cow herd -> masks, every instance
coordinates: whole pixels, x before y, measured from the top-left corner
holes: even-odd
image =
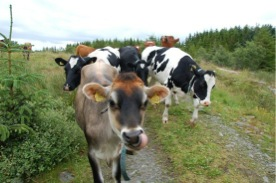
[[[77,123],[84,132],[88,145],[88,157],[93,173],[94,182],[104,182],[99,162],[100,159],[106,160],[112,167],[112,176],[115,182],[121,182],[121,165],[120,160],[122,149],[126,148],[128,152],[140,150],[147,145],[148,139],[143,127],[145,113],[148,102],[155,104],[161,102],[165,102],[165,107],[162,118],[163,123],[168,123],[168,111],[171,104],[171,97],[173,96],[178,104],[178,96],[189,93],[193,96],[194,110],[190,122],[193,127],[198,117],[198,111],[200,106],[210,106],[211,91],[215,84],[215,72],[211,70],[204,70],[195,62],[191,56],[180,49],[173,46],[180,40],[175,39],[171,36],[165,36],[161,38],[162,46],[156,46],[154,41],[144,43],[148,46],[142,51],[133,46],[127,46],[119,48],[106,47],[97,49],[90,48],[83,45],[79,45],[76,50],[76,55],[72,55],[69,59],[57,58],[54,60],[59,66],[63,66],[65,70],[66,78],[63,88],[64,91],[72,91],[77,88],[75,100],[75,111]],[[148,81],[149,75],[161,84],[149,86]]]

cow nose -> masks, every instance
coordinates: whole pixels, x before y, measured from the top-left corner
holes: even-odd
[[[123,135],[124,140],[129,144],[133,145],[134,146],[139,145],[139,136],[142,132],[143,131],[140,130],[136,131],[124,132]]]
[[[209,106],[211,102],[209,101],[205,101],[204,100],[203,105],[207,107]]]
[[[147,136],[143,131],[144,130],[134,130],[136,131],[123,132],[122,135],[123,138],[126,146],[131,149],[134,150],[139,150],[143,148],[147,145],[148,141],[148,137]]]
[[[69,91],[69,86],[70,85],[66,84],[63,89],[65,90],[63,91]]]

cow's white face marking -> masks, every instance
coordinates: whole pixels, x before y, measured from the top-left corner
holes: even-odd
[[[70,58],[69,62],[71,69],[77,64],[77,62],[78,58]]]
[[[210,74],[205,74],[204,77],[204,79],[207,84],[207,92],[206,97],[205,99],[200,101],[200,104],[203,105],[207,105],[207,106],[211,104],[211,98],[210,100],[211,95],[211,91],[215,84],[215,77],[213,76],[208,75]]]
[[[146,65],[142,63],[141,65],[140,63],[140,66],[143,70],[146,66]]]

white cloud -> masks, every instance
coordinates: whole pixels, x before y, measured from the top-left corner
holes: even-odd
[[[66,45],[66,43],[71,42],[92,41],[93,39],[132,38],[146,39],[150,36],[173,35],[183,41],[190,34],[206,30],[215,29],[230,28],[236,26],[243,26],[247,25],[251,26],[269,24],[275,26],[276,22],[275,6],[276,4],[275,0],[251,1],[246,1],[234,0],[230,1],[212,0],[207,1],[203,0],[184,1],[174,0],[150,0],[131,1],[127,0],[111,0],[91,1],[79,0],[74,3],[63,0],[41,0],[37,1],[33,0],[26,0],[22,1],[14,0],[1,0],[0,7],[0,32],[5,35],[9,35],[10,19],[10,12],[9,5],[12,4],[13,22],[13,34],[12,38],[20,43],[26,41],[35,43],[34,49],[38,50],[44,47],[51,47],[52,45],[57,47]]]

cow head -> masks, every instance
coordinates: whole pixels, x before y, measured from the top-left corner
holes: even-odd
[[[154,46],[157,44],[153,41],[146,41],[144,44],[145,47]]]
[[[169,47],[167,48],[171,47],[175,47],[174,46],[179,40],[179,38],[175,39],[173,36],[162,36],[161,39],[161,45],[164,47]]]
[[[95,61],[95,58],[86,57],[84,58],[77,56],[71,56],[68,61],[67,61],[62,58],[56,58],[55,61],[59,66],[64,66],[66,78],[66,81],[63,88],[64,91],[71,91],[75,89],[80,83],[81,71],[82,67]]]
[[[132,63],[128,63],[128,66],[132,68],[133,68],[133,70],[137,75],[140,79],[141,78],[145,85],[148,86],[147,77],[148,79],[148,71],[149,73],[148,69],[149,63],[145,62],[147,61],[141,60],[137,60],[136,62]]]
[[[158,103],[165,99],[164,98],[168,96],[169,92],[168,88],[158,85],[150,87],[145,87],[143,82],[135,73],[129,72],[124,73],[120,73],[113,81],[112,85],[105,87],[97,83],[89,83],[83,86],[83,92],[87,98],[95,102],[99,102],[108,100],[108,112],[109,120],[111,124],[113,130],[120,138],[129,150],[139,150],[146,146],[148,141],[147,136],[144,131],[142,127],[144,121],[145,111],[147,106],[148,100],[152,103]]]
[[[195,75],[194,76],[194,81],[193,85],[191,89],[194,95],[192,96],[200,101],[198,103],[204,106],[209,106],[211,103],[210,96],[211,98],[211,92],[212,90],[215,86],[216,79],[215,78],[215,72],[210,70],[206,70],[206,71],[196,67],[192,66],[192,69]]]

